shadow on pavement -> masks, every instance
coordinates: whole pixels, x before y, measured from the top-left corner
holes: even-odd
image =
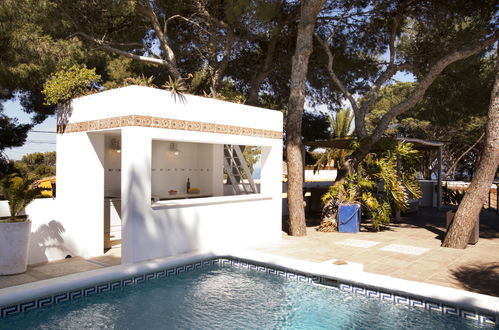
[[[492,263],[478,263],[467,265],[462,265],[450,271],[452,275],[466,290],[479,293],[495,296],[499,296],[499,262],[494,262]]]

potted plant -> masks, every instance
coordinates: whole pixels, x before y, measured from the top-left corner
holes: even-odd
[[[12,174],[3,178],[0,182],[1,192],[9,204],[10,216],[4,217],[0,217],[0,275],[10,275],[25,272],[27,268],[27,259],[29,242],[31,230],[31,222],[27,215],[21,215],[22,211],[36,198],[40,196],[41,192],[44,188],[34,186],[35,179],[24,178],[16,174]]]

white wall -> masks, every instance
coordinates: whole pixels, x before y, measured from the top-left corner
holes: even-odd
[[[57,219],[57,200],[50,198],[36,199],[29,205],[25,211],[29,218],[32,222],[30,242],[28,253],[28,264],[40,263],[49,261],[62,259],[68,255],[75,255],[76,248],[64,225]],[[10,215],[7,201],[4,200],[0,202],[0,216],[6,216]]]
[[[222,194],[222,144],[232,141],[226,136],[199,132],[177,132],[139,127],[124,127],[121,132],[122,140],[122,178],[121,192],[122,202],[122,263],[131,263],[158,257],[163,257],[202,248],[206,249],[222,247],[238,247],[257,244],[266,241],[279,239],[281,234],[281,180],[282,140],[239,136],[233,140],[240,140],[245,145],[262,145],[262,157],[261,194],[252,196],[227,196],[188,200],[181,200],[175,205],[176,201],[151,205],[152,192],[177,188],[181,193],[189,171],[177,171],[176,177],[158,174],[158,169],[170,162],[178,162],[179,168],[200,165],[213,164],[216,181]],[[170,145],[155,141],[160,139],[166,141],[180,137],[194,142],[190,143],[179,142],[178,147],[187,158],[168,159],[174,156],[165,151]],[[203,183],[199,174],[190,176],[193,187]],[[216,144],[212,145],[195,143],[201,141],[207,141]],[[169,185],[165,188],[160,188],[165,181]],[[221,155],[210,158],[210,154]],[[251,199],[240,200],[239,197]]]
[[[114,149],[110,147],[112,139],[115,139],[121,143],[121,136],[118,134],[105,134],[104,145],[104,192],[105,196],[119,197],[121,193],[121,153],[117,151],[120,149]]]
[[[185,102],[181,102],[175,99],[170,91],[140,86],[130,86],[114,89],[78,98],[73,100],[71,108],[72,113],[69,119],[69,123],[82,122],[91,120],[109,118],[130,115],[138,115],[162,117],[173,119],[186,120],[271,130],[282,131],[282,113],[278,111],[271,111],[261,108],[217,100],[210,98],[185,94]]]
[[[262,242],[280,239],[281,231],[281,218],[272,211],[274,201],[270,197],[266,199],[235,202],[234,201],[216,202],[206,200],[204,204],[168,207],[156,206],[151,210],[152,218],[146,222],[141,222],[140,226],[135,226],[133,260],[141,260],[178,254],[198,249],[208,249],[238,247],[257,244]]]
[[[218,153],[219,147],[211,144],[179,142],[176,143],[179,151],[178,156],[170,151],[170,147],[171,141],[152,140],[152,195],[168,196],[168,190],[177,190],[179,194],[185,194],[187,180],[188,178],[192,187],[199,188],[202,193],[209,193],[219,197],[221,189],[223,177],[221,171],[214,167],[214,153],[217,149],[217,157],[223,157]]]
[[[58,223],[65,232],[64,241],[71,249],[72,254],[87,257],[103,254],[104,235],[104,225],[103,221],[104,207],[104,160],[105,144],[104,133],[83,133],[69,133],[57,135],[57,210],[56,219]]]
[[[57,219],[66,231],[65,242],[71,243],[73,254],[88,256],[102,254],[104,242],[104,196],[121,196],[122,244],[122,262],[127,263],[175,254],[202,247],[245,245],[271,239],[279,239],[281,231],[281,184],[282,140],[274,137],[282,132],[282,113],[190,95],[185,95],[185,102],[175,101],[170,92],[138,86],[129,86],[76,99],[59,119],[59,123],[78,123],[122,116],[137,115],[215,124],[220,133],[198,131],[194,126],[176,129],[130,126],[97,130],[100,124],[92,127],[97,131],[89,132],[57,134],[57,179],[58,211]],[[262,159],[261,194],[258,200],[226,200],[239,197],[213,197],[200,204],[171,206],[167,210],[154,208],[151,204],[152,193],[167,193],[171,188],[184,193],[187,176],[191,179],[191,186],[213,192],[215,196],[222,196],[223,160],[223,144],[249,145],[262,147]],[[172,155],[166,151],[171,141],[177,142],[183,158],[169,159]],[[121,154],[109,148],[110,138],[121,135]],[[254,135],[252,128],[269,131],[263,137]],[[176,175],[168,176],[164,171],[169,168],[178,169]],[[233,125],[230,131],[218,125]],[[189,169],[198,169],[197,174],[190,175]]]

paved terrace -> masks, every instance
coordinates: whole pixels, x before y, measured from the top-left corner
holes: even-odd
[[[363,226],[359,234],[316,232],[318,217],[310,216],[306,237],[292,237],[285,235],[281,241],[253,247],[258,251],[316,262],[327,262],[333,259],[363,264],[365,271],[410,280],[457,288],[492,295],[499,297],[499,216],[494,212],[483,210],[481,217],[480,239],[476,245],[470,245],[464,250],[441,248],[440,244],[444,233],[444,220],[445,212],[431,209],[422,209],[417,213],[385,228],[379,232],[371,232],[367,226]],[[0,288],[12,286],[44,279],[116,265],[120,263],[120,248],[113,248],[100,257],[85,259],[77,257],[60,261],[30,266],[26,273],[12,276],[0,276]]]

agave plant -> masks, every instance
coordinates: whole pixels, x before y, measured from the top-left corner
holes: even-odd
[[[176,103],[178,97],[180,103],[185,103],[186,99],[184,95],[182,95],[188,91],[188,89],[185,81],[193,76],[190,73],[187,78],[183,78],[181,77],[177,79],[173,79],[170,75],[169,80],[161,87],[163,87],[167,90],[169,90],[172,94],[172,96]]]
[[[10,221],[24,221],[27,219],[19,219],[19,214],[35,199],[40,196],[42,191],[48,188],[37,187],[33,186],[36,180],[33,178],[25,178],[13,173],[3,178],[0,182],[2,192],[9,205],[10,215]]]

